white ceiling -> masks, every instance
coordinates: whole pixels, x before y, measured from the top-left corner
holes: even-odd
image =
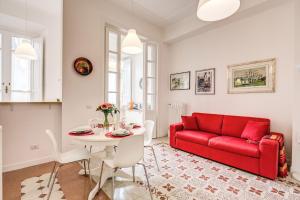
[[[0,0],[0,9],[2,10],[4,9],[9,10],[13,10],[16,12],[22,12],[22,15],[25,10],[26,4],[27,3],[28,12],[29,11],[39,11],[39,12],[48,14],[53,15],[57,15],[57,14],[62,6],[62,0]]]
[[[107,0],[131,12],[140,17],[141,17],[154,24],[162,27],[167,26],[181,19],[191,15],[196,15],[198,0]]]

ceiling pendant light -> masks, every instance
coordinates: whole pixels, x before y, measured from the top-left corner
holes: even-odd
[[[122,42],[122,52],[129,54],[137,54],[141,53],[143,49],[143,45],[137,34],[135,29],[129,29],[129,30],[126,36]],[[131,8],[133,14],[133,0],[131,0]]]
[[[28,42],[24,40],[23,40],[19,46],[15,49],[15,55],[20,58],[30,60],[37,60],[37,54],[35,50],[32,45]],[[27,0],[26,0],[25,5],[25,34],[27,34]]]
[[[142,52],[142,50],[143,46],[141,41],[136,33],[136,30],[134,29],[130,29],[127,34],[122,43],[122,52],[129,54],[138,54]]]
[[[25,59],[31,60],[35,60],[37,59],[37,55],[35,50],[31,44],[23,40],[21,44],[15,49],[15,55],[20,58]]]
[[[216,21],[224,19],[234,14],[240,7],[240,0],[199,0],[199,2],[197,12],[197,17],[202,20],[205,21]]]

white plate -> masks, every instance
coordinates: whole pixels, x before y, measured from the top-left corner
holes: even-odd
[[[112,135],[117,136],[123,136],[128,135],[131,133],[127,130],[123,129],[119,129],[114,131],[113,130]]]

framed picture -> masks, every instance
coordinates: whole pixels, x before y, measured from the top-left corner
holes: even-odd
[[[258,93],[275,92],[275,81],[276,59],[270,59],[252,62],[228,66],[228,93]]]
[[[170,90],[189,90],[190,88],[190,71],[186,72],[179,73],[171,74],[170,75]]]
[[[215,93],[215,68],[210,68],[212,69],[208,69],[200,70],[195,72],[195,94],[198,95],[214,95]]]
[[[83,76],[89,75],[92,72],[93,68],[92,64],[89,59],[82,57],[77,58],[74,62],[74,68],[77,73]]]

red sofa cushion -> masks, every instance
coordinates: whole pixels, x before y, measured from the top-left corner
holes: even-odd
[[[210,133],[200,131],[188,130],[182,130],[184,131],[180,131],[176,132],[176,138],[187,141],[203,145],[208,145],[208,140],[212,138],[218,136],[218,135]]]
[[[223,119],[223,115],[212,114],[200,113],[194,113],[191,115],[196,117],[198,122],[198,126],[201,131],[214,133],[219,134],[221,134],[222,123]]]
[[[268,123],[268,133],[270,128],[270,121],[269,119],[259,118],[248,117],[236,116],[227,116],[225,115],[223,119],[222,131],[222,135],[226,136],[241,137],[242,133],[248,122],[249,121],[253,121],[264,122]]]
[[[220,136],[212,138],[209,141],[208,146],[213,148],[222,150],[246,156],[252,157],[259,158],[259,146],[256,144],[251,144],[249,143],[244,139],[234,137],[226,136]]]
[[[266,122],[262,122],[248,121],[248,122],[241,136],[242,138],[257,142],[259,142],[263,136],[267,135],[268,134],[269,124]]]
[[[182,122],[185,130],[196,130],[200,129],[198,127],[197,118],[193,116],[181,116]]]

